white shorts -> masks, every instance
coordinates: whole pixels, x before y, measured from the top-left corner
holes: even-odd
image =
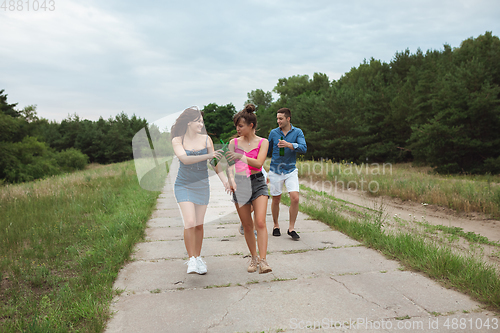
[[[299,192],[298,170],[296,167],[291,173],[285,174],[277,174],[269,170],[268,176],[270,183],[270,192],[271,196],[279,196],[282,192],[283,185],[284,183],[288,192],[292,192],[294,191]]]

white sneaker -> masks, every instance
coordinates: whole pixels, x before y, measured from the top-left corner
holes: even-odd
[[[201,275],[206,274],[207,272],[207,268],[206,264],[203,259],[202,260],[201,256],[200,256],[196,258],[197,268],[197,273]]]
[[[191,257],[190,257],[189,261],[188,261],[184,263],[188,265],[187,272],[189,274],[198,273],[197,268],[197,261],[195,257],[193,256]]]

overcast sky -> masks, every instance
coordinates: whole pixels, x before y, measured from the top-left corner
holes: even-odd
[[[327,0],[297,1],[293,0],[215,1],[141,1],[118,0],[97,1],[47,0],[47,9],[34,11],[33,4],[41,5],[43,0],[23,0],[23,8],[10,11],[8,6],[0,9],[0,90],[4,89],[10,103],[18,103],[17,109],[36,103],[39,117],[59,121],[74,113],[85,119],[97,120],[101,115],[106,119],[123,111],[130,116],[134,114],[151,122],[193,105],[204,106],[210,103],[222,105],[233,103],[238,110],[242,108],[249,92],[256,89],[271,91],[280,78],[317,72],[326,73],[332,81],[372,57],[389,63],[396,52],[408,49],[414,54],[418,48],[442,50],[445,43],[457,48],[464,39],[491,31],[497,37],[500,33],[500,1],[496,0],[341,1]],[[30,12],[26,7],[26,1],[30,3]]]

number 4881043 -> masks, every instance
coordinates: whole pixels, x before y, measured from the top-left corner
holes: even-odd
[[[4,0],[0,6],[0,10],[9,11],[55,11],[55,1],[51,0],[47,1],[48,0],[39,1],[41,0]]]
[[[464,330],[468,330],[485,329],[490,330],[488,329],[497,330],[499,327],[498,318],[491,318],[491,322],[489,318],[484,319],[480,318],[473,319],[471,318],[468,319],[464,318],[457,319],[459,318],[447,318],[443,326],[449,329],[458,330],[456,329]]]

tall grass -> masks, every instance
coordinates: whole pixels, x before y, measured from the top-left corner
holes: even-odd
[[[409,200],[420,203],[432,204],[450,208],[462,212],[478,212],[490,214],[495,218],[500,218],[500,175],[493,176],[489,175],[478,176],[470,175],[450,175],[446,176],[435,174],[430,167],[415,167],[408,163],[402,164],[366,164],[356,165],[352,163],[334,163],[330,160],[321,162],[307,161],[296,162],[299,173],[299,177],[316,181],[320,180],[334,184],[341,188],[366,192],[376,196],[383,195],[399,198],[404,201]]]
[[[143,237],[146,222],[154,206],[159,192],[146,192],[139,187],[133,161],[105,166],[94,166],[83,171],[28,183],[0,187],[0,323],[4,332],[101,332],[109,315],[109,305],[113,295],[112,288],[113,282],[120,268],[130,255],[133,245]]]

